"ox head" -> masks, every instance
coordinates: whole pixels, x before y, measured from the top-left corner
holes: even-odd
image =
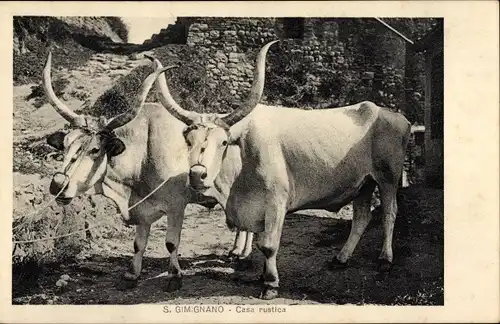
[[[172,67],[163,68],[152,73],[145,79],[132,103],[129,110],[109,120],[78,114],[67,107],[54,93],[51,83],[51,53],[49,53],[43,73],[43,85],[47,99],[57,112],[71,124],[70,132],[59,131],[47,137],[47,143],[57,149],[64,151],[64,158],[62,167],[59,172],[54,174],[50,186],[50,193],[57,196],[56,201],[61,204],[67,204],[75,197],[100,184],[105,175],[108,161],[113,157],[123,153],[126,148],[125,143],[115,135],[114,129],[123,126],[134,119],[143,107],[148,93],[160,73]]]
[[[190,186],[195,190],[202,193],[213,187],[215,179],[219,173],[228,145],[232,144],[233,140],[230,135],[230,128],[243,119],[256,107],[260,100],[263,92],[265,79],[265,65],[266,55],[270,46],[279,41],[272,41],[263,46],[257,56],[252,87],[250,93],[248,100],[241,107],[230,114],[223,115],[211,114],[201,114],[191,111],[185,110],[176,103],[169,91],[164,74],[160,75],[156,84],[157,89],[160,94],[160,100],[164,107],[175,117],[187,125],[183,133],[187,145],[189,149],[189,161],[190,165],[189,182]],[[155,58],[149,57],[154,63],[157,70],[162,67],[161,63]]]

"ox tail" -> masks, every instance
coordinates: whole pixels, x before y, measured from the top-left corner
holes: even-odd
[[[411,132],[411,125],[409,121],[405,118],[403,117],[406,123],[405,124],[406,128],[402,129],[402,143],[401,143],[404,156],[404,157],[401,176],[399,180],[398,187],[401,188],[408,186],[409,184],[408,173],[407,175],[405,170],[404,163],[404,162],[408,153],[408,145],[410,140]],[[406,181],[403,180],[404,177],[406,177]]]
[[[411,134],[411,126],[410,122],[407,121],[407,125],[406,129],[402,138],[402,147],[405,152],[407,149]]]

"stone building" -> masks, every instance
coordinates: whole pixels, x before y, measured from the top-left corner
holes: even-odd
[[[237,104],[246,97],[250,88],[256,51],[264,44],[275,39],[282,40],[269,52],[266,89],[263,100],[278,104],[315,108],[338,106],[364,100],[371,100],[388,108],[405,111],[406,97],[415,91],[405,84],[405,74],[409,74],[405,57],[406,47],[405,40],[375,19],[365,18],[302,18],[298,17],[276,18],[194,17],[178,17],[176,23],[163,30],[146,43],[157,42],[184,44],[195,46],[205,54],[206,75],[210,80],[209,87],[228,93],[232,96],[233,104]],[[291,68],[297,72],[289,86],[298,88],[283,89],[287,83],[276,84]],[[226,107],[231,102],[220,102]],[[423,105],[423,98],[416,105]]]
[[[254,62],[257,51],[268,42],[277,39],[281,42],[273,46],[268,55],[265,88],[262,102],[281,105],[317,109],[347,105],[369,99],[379,105],[404,113],[417,130],[424,122],[424,101],[428,96],[421,95],[430,87],[425,83],[424,56],[411,45],[412,41],[405,36],[416,39],[427,32],[436,22],[432,19],[410,19],[400,18],[383,20],[404,34],[398,33],[376,19],[368,18],[306,18],[296,17],[274,18],[200,17],[178,17],[176,22],[146,43],[181,44],[196,48],[207,77],[207,88],[222,95],[210,104],[209,111],[226,111],[237,108],[247,96],[252,82]],[[414,160],[413,155],[409,154],[405,167],[406,171],[403,180],[405,186],[419,178],[417,168],[426,162]],[[428,149],[429,138],[426,132],[425,148],[418,140],[424,132],[418,132],[415,139],[418,148],[425,153],[425,159],[433,159],[433,148]]]

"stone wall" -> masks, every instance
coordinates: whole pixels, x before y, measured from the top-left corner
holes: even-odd
[[[224,100],[216,105],[229,106],[235,107],[245,98],[251,86],[255,54],[252,50],[258,49],[267,42],[277,39],[274,27],[275,23],[274,19],[209,18],[182,18],[182,23],[188,26],[187,44],[198,48],[208,56],[205,63],[206,73],[210,81],[208,85],[212,89],[217,89],[228,92],[232,97],[232,102]]]
[[[232,102],[219,102],[221,106],[236,107],[247,96],[251,85],[255,57],[259,47],[272,40],[281,39],[280,43],[271,49],[268,58],[268,68],[265,93],[263,100],[271,103],[314,108],[348,104],[364,100],[370,100],[395,110],[404,110],[406,101],[404,78],[405,74],[405,57],[406,45],[404,40],[373,19],[335,18],[240,18],[180,17],[176,23],[186,26],[187,32],[186,43],[197,48],[206,54],[208,60],[204,62],[210,88],[229,92],[232,96]],[[288,80],[290,70],[300,70],[292,80]],[[293,26],[300,26],[300,30],[294,29]],[[291,88],[286,89],[288,83]],[[279,80],[284,78],[288,81]]]
[[[241,104],[248,94],[251,86],[255,58],[258,50],[267,42],[277,39],[282,40],[270,50],[267,61],[266,84],[262,101],[266,103],[315,109],[346,105],[368,100],[397,111],[402,111],[412,123],[423,124],[423,82],[422,57],[414,54],[407,55],[407,42],[374,19],[346,18],[244,18],[179,17],[176,25],[185,26],[186,44],[203,54],[207,84],[210,90],[222,95],[209,103],[208,111],[227,112]],[[394,19],[389,22],[409,36],[421,34],[429,25],[428,21],[416,22],[412,20]],[[415,182],[415,166],[411,157],[405,165],[408,182]]]

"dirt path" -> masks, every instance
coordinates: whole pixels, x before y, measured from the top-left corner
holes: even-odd
[[[95,102],[103,93],[114,85],[118,79],[128,74],[135,68],[141,65],[151,64],[148,59],[134,60],[127,59],[123,56],[112,54],[94,54],[86,65],[74,70],[60,69],[56,66],[53,66],[52,73],[52,80],[63,79],[69,82],[64,89],[64,94],[61,98],[71,110],[81,110],[86,104]],[[14,103],[14,122],[13,126],[14,136],[14,141],[17,142],[25,138],[37,137],[40,132],[44,133],[44,130],[54,131],[63,126],[65,122],[47,102],[39,108],[34,107],[36,98],[27,100],[32,92],[32,88],[38,85],[37,83],[14,87],[13,97]]]
[[[412,187],[402,191],[400,215],[397,219],[394,243],[395,265],[389,278],[378,278],[375,269],[383,238],[379,219],[375,218],[356,249],[348,268],[334,272],[326,270],[325,264],[339,251],[348,236],[350,224],[348,207],[336,215],[320,211],[295,213],[287,217],[278,256],[281,287],[281,297],[271,302],[277,304],[345,303],[362,304],[368,303],[387,304],[443,304],[443,191]],[[208,212],[202,207],[190,204],[184,224],[180,248],[181,264],[184,274],[182,290],[171,293],[164,292],[165,278],[161,277],[167,266],[165,240],[166,218],[154,224],[145,257],[143,277],[136,288],[124,291],[119,286],[121,274],[127,269],[132,255],[133,231],[117,224],[113,235],[92,239],[88,254],[77,262],[47,265],[38,274],[38,282],[13,291],[13,304],[71,304],[204,303],[264,303],[256,298],[261,288],[252,281],[260,276],[264,259],[257,249],[251,254],[252,268],[238,272],[222,258],[231,248],[234,236],[226,227],[222,210]],[[14,141],[19,140],[14,146],[14,215],[37,209],[47,197],[48,176],[57,162],[43,162],[47,152],[37,150],[36,139],[49,130],[54,131],[64,125],[62,118],[47,103],[36,109],[34,100],[27,100],[33,85],[14,87]],[[53,71],[54,78],[61,77],[69,80],[63,98],[72,109],[81,109],[88,101],[93,102],[119,78],[140,64],[148,64],[147,60],[125,61],[123,57],[109,54],[96,54],[86,66],[73,71]],[[94,213],[107,215],[112,212],[97,201]],[[69,276],[68,285],[61,288],[56,285],[61,276]],[[47,213],[56,213],[49,208]]]
[[[389,278],[378,278],[376,271],[376,262],[382,243],[382,232],[380,223],[376,217],[359,244],[347,269],[333,272],[326,269],[325,265],[341,248],[349,232],[350,221],[331,217],[321,217],[296,213],[287,217],[278,258],[278,267],[281,277],[281,297],[270,302],[276,304],[346,303],[361,304],[443,304],[443,256],[442,191],[422,188],[411,188],[404,190],[401,205],[401,215],[397,219],[394,245],[396,262]],[[14,297],[14,303],[96,304],[135,304],[139,303],[200,304],[238,303],[253,304],[264,302],[256,298],[261,288],[251,280],[258,278],[262,269],[263,257],[257,249],[252,254],[252,267],[244,271],[237,271],[221,258],[230,248],[234,236],[225,226],[222,211],[207,212],[202,206],[190,205],[184,225],[180,250],[184,278],[181,290],[171,293],[163,291],[165,282],[161,275],[165,272],[167,264],[164,236],[166,225],[165,218],[154,225],[145,258],[143,277],[136,288],[124,291],[119,286],[119,276],[126,270],[131,257],[133,235],[131,231],[120,239],[101,240],[93,245],[92,255],[82,262],[48,267],[41,276],[39,287]],[[71,279],[63,291],[55,285],[62,275],[68,275]]]

